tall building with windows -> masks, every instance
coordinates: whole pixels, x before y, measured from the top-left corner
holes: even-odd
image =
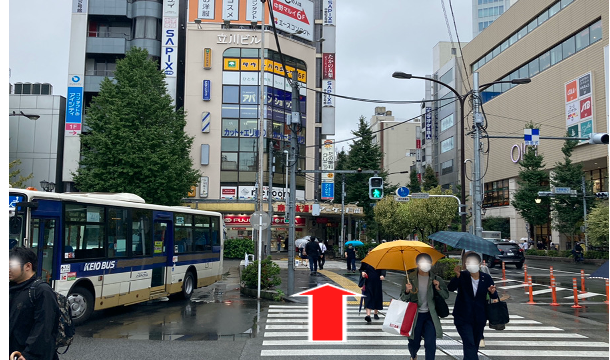
[[[124,57],[126,52],[133,47],[145,48],[152,58],[160,63],[160,69],[164,71],[167,77],[168,90],[178,108],[184,105],[184,80],[185,26],[187,7],[187,0],[72,0],[72,9],[68,74],[68,84],[64,138],[64,159],[63,178],[66,183],[65,191],[75,191],[72,174],[77,171],[81,147],[80,134],[87,132],[84,112],[94,96],[99,92],[101,82],[106,76],[112,79],[116,66],[116,61]]]
[[[409,183],[409,172],[412,165],[416,164],[416,137],[421,125],[420,121],[406,121],[401,119],[397,119],[393,116],[391,111],[386,111],[386,107],[375,107],[375,115],[371,117],[370,123],[370,127],[373,132],[374,143],[379,145],[383,155],[381,163],[381,167],[389,174],[387,179],[390,184],[394,185],[407,186]]]
[[[459,180],[460,171],[459,152],[462,145],[460,139],[460,104],[455,99],[455,95],[449,88],[427,80],[426,85],[425,101],[421,123],[421,160],[418,172],[422,173],[427,165],[431,166],[437,175],[440,184],[443,189],[453,188],[455,190]],[[457,43],[445,42],[439,42],[433,49],[433,73],[430,77],[446,84],[459,92],[462,86],[462,79],[464,70]],[[462,43],[463,47],[468,43]]]
[[[472,0],[472,20],[473,38],[475,37],[492,23],[512,5],[518,0]]]
[[[608,133],[608,22],[609,5],[607,0],[538,0],[517,2],[463,49],[464,59],[472,79],[472,72],[478,72],[480,84],[530,77],[532,83],[519,85],[504,83],[491,86],[481,93],[488,134],[520,136],[526,124],[532,122],[539,126],[541,136],[562,137],[567,135],[585,137],[592,133]],[[552,228],[552,217],[547,224],[531,228],[511,204],[512,196],[518,189],[519,162],[527,148],[522,139],[490,139],[484,142],[488,154],[483,154],[484,196],[483,203],[484,217],[500,217],[510,223],[511,238],[517,240],[534,235],[547,244],[554,242],[563,250],[573,248],[573,241]],[[572,162],[583,164],[583,175],[594,192],[608,191],[608,146],[591,144],[582,140],[571,156]],[[544,156],[544,163],[551,176],[556,163],[563,162],[563,140],[541,139],[536,151]],[[584,242],[584,234],[577,234],[577,238]],[[472,157],[472,151],[467,148],[467,158]],[[462,86],[462,91],[468,91],[467,86]],[[592,199],[586,201],[601,201]]]

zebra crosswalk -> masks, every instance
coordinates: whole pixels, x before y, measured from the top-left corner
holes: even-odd
[[[394,358],[409,358],[406,337],[390,334],[382,331],[385,310],[380,313],[380,319],[368,324],[364,321],[364,310],[360,314],[357,306],[347,306],[347,342],[308,342],[308,308],[304,305],[271,305],[261,320],[262,343],[261,358],[288,358],[292,359],[307,358],[329,359],[336,356],[345,357],[366,357],[371,359]],[[485,330],[485,347],[480,349],[480,359],[498,359],[533,358],[548,359],[552,358],[609,359],[608,343],[594,341],[583,335],[570,333],[556,326],[549,326],[538,321],[511,314],[509,323],[503,331]],[[462,349],[459,335],[450,316],[441,320],[444,333],[443,339],[437,339],[436,358],[441,359],[451,359],[462,358]],[[418,358],[424,358],[425,353],[423,345],[418,353]]]
[[[493,277],[494,280],[498,289],[503,290],[507,290],[523,288],[525,295],[529,294],[529,290],[527,284],[517,280],[509,279],[503,280],[498,277]],[[552,290],[548,284],[532,283],[532,296],[542,295],[546,298],[550,297]],[[576,295],[580,301],[586,299],[603,301],[606,295],[593,292],[580,292]],[[571,292],[574,290],[570,288],[558,287],[556,289],[557,293],[562,292],[556,296],[565,299],[573,299],[573,295],[567,296],[562,296],[569,293],[565,291]],[[595,297],[597,299],[590,299]]]

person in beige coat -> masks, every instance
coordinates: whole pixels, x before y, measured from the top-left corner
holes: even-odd
[[[436,338],[442,338],[443,334],[440,320],[435,308],[434,295],[434,291],[437,291],[444,300],[450,296],[447,287],[443,279],[430,271],[432,264],[432,258],[427,254],[419,254],[416,258],[417,270],[408,274],[408,280],[405,276],[405,285],[400,297],[402,301],[411,302],[416,302],[418,306],[418,310],[414,322],[415,326],[413,331],[408,339],[408,344],[411,360],[417,360],[417,353],[420,349],[422,336],[424,338],[425,360],[435,360]]]

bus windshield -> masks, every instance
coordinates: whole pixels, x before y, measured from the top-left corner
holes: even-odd
[[[25,234],[25,212],[20,209],[16,207],[16,203],[24,201],[25,197],[20,194],[15,194],[11,193],[9,196],[9,249],[11,249],[17,245],[23,245],[23,241]]]

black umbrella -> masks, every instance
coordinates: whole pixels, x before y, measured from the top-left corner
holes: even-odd
[[[609,279],[609,261],[606,261],[603,265],[590,275],[589,278],[600,278]]]

